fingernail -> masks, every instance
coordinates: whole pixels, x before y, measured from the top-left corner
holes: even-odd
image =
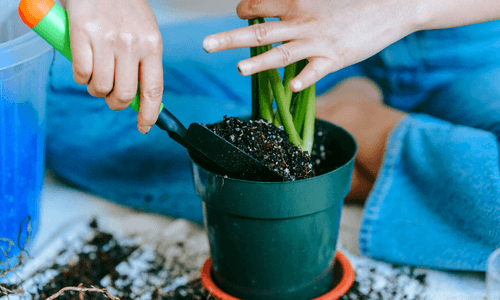
[[[240,62],[237,66],[239,73],[243,75],[247,75],[250,71],[252,66],[250,63],[246,62]]]
[[[296,90],[296,92],[301,90],[302,86],[302,82],[298,81],[294,81],[291,83],[294,90],[295,92]]]
[[[217,40],[214,38],[208,38],[203,41],[203,47],[206,52],[208,52],[214,50],[219,44],[218,40]]]
[[[152,126],[143,126],[139,128],[139,131],[144,134],[148,133]]]

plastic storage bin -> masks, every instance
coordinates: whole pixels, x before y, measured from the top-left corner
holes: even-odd
[[[16,10],[0,24],[0,246],[6,251],[10,244],[1,238],[12,240],[14,244],[6,258],[4,253],[0,250],[0,273],[17,262],[16,258],[19,253],[19,247],[25,248],[28,231],[32,242],[38,228],[39,202],[44,174],[44,163],[45,131],[44,127],[46,92],[48,81],[49,68],[53,55],[53,48],[23,23]],[[25,249],[29,249],[29,242]]]

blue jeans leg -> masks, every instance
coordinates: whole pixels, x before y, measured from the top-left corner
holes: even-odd
[[[403,119],[392,132],[388,142],[383,164],[366,204],[360,235],[360,248],[362,252],[376,258],[398,263],[448,269],[484,271],[487,257],[500,244],[500,183],[498,133],[500,117],[500,74],[498,67],[475,71],[436,90],[420,107],[420,113],[413,113]]]
[[[421,108],[421,112],[431,115],[450,122],[454,124],[467,126],[488,131],[500,138],[500,65],[486,69],[482,69],[462,77],[462,78],[445,86],[433,93]]]

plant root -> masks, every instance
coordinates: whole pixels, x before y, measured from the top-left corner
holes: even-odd
[[[104,294],[107,297],[113,300],[119,300],[121,299],[112,295],[104,289],[95,288],[95,287],[88,288],[84,288],[82,287],[83,283],[79,283],[78,287],[65,287],[60,290],[56,293],[45,300],[54,300],[65,292],[68,291],[77,291],[79,296],[79,300],[84,300],[83,293],[86,292],[95,292]]]
[[[8,248],[6,249],[0,246],[0,250],[5,257],[5,261],[0,261],[0,265],[5,265],[6,267],[10,265],[9,258],[9,253],[14,246],[20,249],[20,252],[17,257],[18,260],[16,264],[10,268],[6,268],[4,271],[0,272],[0,278],[8,274],[9,273],[13,272],[23,264],[23,258],[24,258],[23,254],[28,252],[24,249],[29,242],[31,234],[31,217],[27,216],[19,225],[19,231],[17,239],[17,245],[10,239],[4,238],[0,238],[0,241],[8,243]],[[27,232],[27,237],[24,246],[21,246],[20,240],[22,232],[22,224],[28,219]],[[5,288],[0,287],[3,292]]]

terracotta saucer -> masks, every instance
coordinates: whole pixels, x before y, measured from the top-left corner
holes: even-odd
[[[334,300],[339,298],[347,292],[354,282],[355,272],[346,256],[337,250],[335,259],[336,259],[334,274],[335,274],[334,279],[335,287],[329,292],[319,297],[312,299],[313,300]],[[216,286],[212,280],[210,271],[212,267],[211,259],[207,258],[201,270],[201,279],[204,286],[211,294],[212,297],[222,300],[241,300],[226,293]]]

